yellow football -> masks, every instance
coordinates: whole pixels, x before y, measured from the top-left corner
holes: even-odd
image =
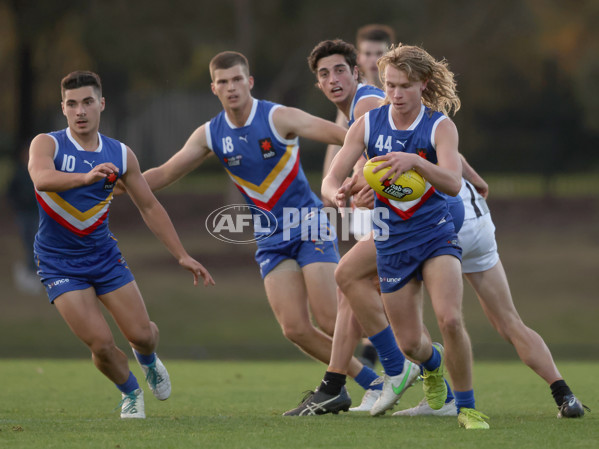
[[[390,184],[391,177],[387,178],[382,182],[380,181],[390,169],[384,168],[374,174],[372,171],[375,167],[382,163],[382,161],[376,162],[369,161],[364,165],[363,172],[366,180],[371,187],[378,193],[386,198],[398,201],[411,201],[419,198],[425,193],[426,182],[423,177],[413,170],[409,170],[401,174],[394,184]]]

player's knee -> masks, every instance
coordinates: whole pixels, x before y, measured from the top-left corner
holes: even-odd
[[[158,340],[159,332],[157,327],[154,322],[150,322],[148,326],[140,327],[127,334],[128,341],[132,344],[137,347],[146,348],[153,348],[156,344]]]
[[[301,345],[307,338],[311,333],[314,327],[300,323],[294,323],[292,324],[285,324],[281,326],[283,334],[288,340],[294,343]]]
[[[110,339],[98,339],[91,343],[89,347],[95,359],[103,361],[108,361],[114,356],[115,350],[117,350],[114,340]]]
[[[341,262],[338,266],[335,271],[335,280],[340,289],[345,292],[349,290],[352,282],[354,278],[346,267],[346,265]]]
[[[442,334],[446,336],[458,335],[464,332],[464,326],[463,321],[461,315],[457,314],[448,314],[438,319],[439,328]]]
[[[493,324],[495,328],[501,337],[509,343],[513,345],[515,340],[517,341],[522,339],[527,340],[530,338],[530,333],[534,332],[529,328],[519,319],[516,319],[508,321],[500,321]]]

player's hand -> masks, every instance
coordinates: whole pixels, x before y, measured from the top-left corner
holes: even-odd
[[[357,207],[370,209],[374,209],[374,196],[372,188],[368,184],[362,188],[359,192],[355,193],[352,197],[353,204]]]
[[[350,196],[351,196],[351,192],[353,187],[357,181],[357,175],[352,176],[354,177],[348,179],[340,186],[335,195],[335,203],[336,207],[340,210],[342,216],[344,216],[344,209]]]
[[[206,268],[201,264],[190,256],[189,255],[179,260],[179,264],[184,268],[192,272],[194,277],[194,286],[198,285],[199,278],[202,277],[204,286],[215,285],[215,282],[210,274]]]
[[[356,177],[357,175],[356,183],[353,185],[351,193],[352,196],[363,190],[364,187],[369,187],[369,185],[364,176],[362,172],[354,173]]]
[[[119,170],[114,164],[109,162],[105,162],[98,165],[92,168],[85,176],[85,185],[90,185],[96,182],[104,179],[110,176],[114,175],[115,177],[114,181],[116,181],[116,177],[118,174]]]
[[[485,199],[487,199],[489,191],[489,187],[487,183],[481,178],[475,183],[471,182],[479,194]]]
[[[399,177],[403,173],[414,168],[419,157],[418,155],[410,153],[398,152],[391,152],[384,155],[372,158],[371,161],[376,162],[382,161],[382,163],[373,169],[371,173],[376,173],[382,169],[389,167],[389,171],[379,181],[384,182],[387,178],[391,177],[390,183],[393,184]]]

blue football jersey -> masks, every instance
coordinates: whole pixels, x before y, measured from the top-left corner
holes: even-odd
[[[354,112],[356,106],[359,101],[365,98],[373,97],[378,98],[382,101],[385,97],[385,93],[379,88],[375,86],[363,84],[359,84],[351,104],[349,117],[348,126],[351,126],[355,121],[355,116]]]
[[[224,111],[206,124],[207,145],[218,158],[230,177],[249,205],[256,206],[273,214],[276,220],[255,227],[255,236],[260,246],[276,245],[283,239],[285,227],[290,221],[289,208],[307,212],[322,208],[322,202],[312,191],[300,163],[299,144],[298,138],[289,139],[279,135],[273,123],[273,113],[280,105],[262,100],[253,99],[252,110],[244,126],[238,127],[231,122]],[[288,235],[297,236],[301,231],[299,226],[291,228],[287,226]],[[267,238],[261,238],[266,234],[271,236]]]
[[[391,254],[403,249],[407,249],[417,246],[434,238],[434,230],[437,225],[451,220],[446,199],[427,181],[424,194],[418,199],[404,202],[389,199],[377,194],[375,200],[375,211],[374,220],[375,230],[382,234],[382,238],[376,240],[377,251],[381,254]],[[437,125],[448,117],[438,112],[434,112],[422,105],[419,115],[407,130],[398,130],[393,123],[390,104],[365,113],[365,141],[368,159],[395,151],[399,151],[417,154],[435,164],[437,163],[434,136]],[[380,211],[388,210],[388,219],[381,214],[377,218],[376,210]]]
[[[113,195],[113,189],[118,177],[126,173],[127,167],[127,149],[123,143],[99,134],[99,147],[94,151],[85,151],[73,138],[69,128],[63,130],[49,133],[55,142],[54,163],[56,170],[69,173],[86,173],[99,164],[109,161],[119,168],[118,176],[112,176],[89,185],[58,192],[35,191],[40,215],[39,229],[35,240],[34,249],[37,254],[47,254],[82,255],[94,252],[100,246],[115,242],[108,228],[109,208]]]

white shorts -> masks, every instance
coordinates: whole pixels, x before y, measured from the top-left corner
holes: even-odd
[[[372,218],[373,212],[371,209],[357,208],[353,208],[352,210],[351,223],[350,221],[351,230],[356,240],[360,240],[366,236],[369,236],[372,230]]]
[[[492,221],[490,212],[478,218],[465,219],[462,227],[458,233],[459,243],[462,248],[462,272],[467,273],[482,272],[490,269],[498,263],[499,259],[495,237],[495,227]]]

